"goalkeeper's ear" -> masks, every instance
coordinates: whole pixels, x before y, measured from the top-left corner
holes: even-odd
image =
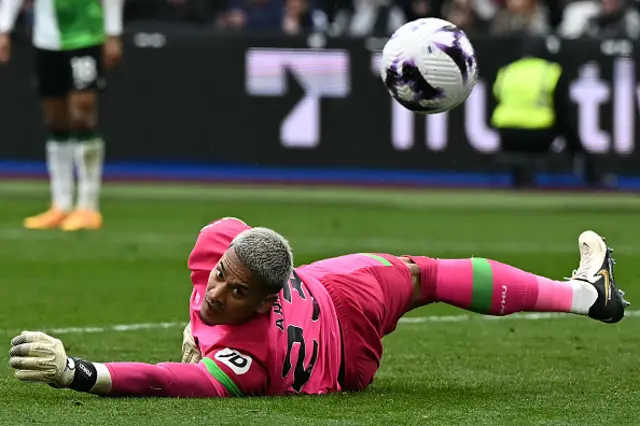
[[[260,303],[258,307],[257,312],[260,314],[264,314],[268,312],[272,309],[274,303],[278,298],[278,294],[276,293],[277,294],[272,294],[265,296],[265,297]]]

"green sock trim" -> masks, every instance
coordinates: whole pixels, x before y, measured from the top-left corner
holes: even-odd
[[[49,133],[48,139],[55,142],[69,142],[74,134],[72,132],[64,131],[53,131]]]
[[[84,131],[78,131],[74,132],[73,136],[76,141],[79,142],[83,142],[92,141],[96,139],[98,139],[102,136],[96,131],[92,130],[86,130]]]
[[[470,310],[479,313],[486,314],[490,312],[493,294],[493,275],[491,266],[486,258],[472,258],[472,267],[473,281],[472,298]]]

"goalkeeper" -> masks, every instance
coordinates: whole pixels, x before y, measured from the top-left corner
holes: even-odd
[[[568,281],[557,281],[488,259],[437,259],[420,256],[397,256],[386,254],[356,254],[327,259],[294,269],[290,247],[282,235],[265,228],[252,228],[238,219],[224,218],[202,228],[188,261],[193,286],[189,309],[190,321],[184,332],[182,362],[167,362],[154,365],[134,362],[99,363],[68,357],[61,341],[40,332],[24,332],[11,340],[10,363],[19,381],[47,383],[55,387],[108,396],[212,397],[312,394],[363,390],[371,383],[380,364],[383,349],[381,339],[395,329],[399,319],[408,311],[430,303],[441,302],[487,315],[506,315],[517,312],[565,312],[587,316],[605,323],[614,323],[622,320],[627,303],[614,281],[611,251],[600,236],[589,230],[579,236],[580,265]]]

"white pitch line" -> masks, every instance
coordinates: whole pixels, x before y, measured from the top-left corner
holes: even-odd
[[[109,199],[161,200],[166,201],[186,200],[202,202],[209,200],[268,202],[286,202],[299,204],[322,203],[326,202],[375,205],[383,205],[423,210],[433,208],[513,209],[520,210],[545,210],[565,207],[574,208],[590,206],[608,208],[617,207],[640,208],[640,198],[632,194],[618,193],[600,193],[595,195],[587,193],[518,193],[498,190],[452,191],[399,188],[392,189],[330,186],[232,185],[200,184],[193,185],[187,184],[178,185],[166,184],[107,183],[103,188],[104,198]],[[0,181],[0,198],[20,197],[47,194],[49,190],[47,185],[41,182],[9,181]]]
[[[433,316],[405,317],[400,319],[399,324],[406,324],[443,323],[452,322],[462,322],[474,320],[483,321],[529,321],[577,317],[577,315],[563,313],[545,312],[539,313],[521,313],[503,316],[457,315]],[[79,327],[55,328],[46,328],[42,330],[53,335],[72,334],[89,334],[159,329],[180,328],[185,326],[186,322],[158,322],[156,323],[142,323],[126,324],[103,326]],[[630,310],[625,313],[625,318],[636,318],[640,317],[640,310]],[[9,335],[21,333],[16,329],[13,330],[5,329],[0,331],[0,335]]]
[[[291,235],[289,240],[293,241],[294,249],[298,253],[313,254],[321,250],[327,250],[336,251],[355,246],[361,249],[392,252],[409,251],[426,251],[466,253],[470,255],[480,256],[484,253],[523,253],[571,254],[577,252],[577,244],[569,243],[520,242],[512,241],[489,241],[435,240],[426,236],[423,241],[410,240],[404,241],[389,237],[371,238],[348,238],[315,236],[311,237]],[[169,233],[135,232],[110,231],[86,237],[115,244],[145,244],[156,246],[161,243],[172,245],[181,244],[192,245],[198,233]],[[75,236],[57,233],[45,232],[34,232],[29,230],[0,228],[0,241],[32,240],[37,241],[75,241]],[[640,255],[640,246],[634,245],[613,245],[617,252],[629,255]]]
[[[132,331],[156,329],[163,329],[183,327],[187,324],[184,322],[158,322],[154,323],[142,323],[124,324],[101,326],[75,327],[53,328],[48,328],[38,329],[38,331],[42,331],[52,335],[69,334],[91,334],[117,332]],[[0,331],[0,335],[9,335],[18,334],[23,330],[13,329],[14,330],[6,329]],[[29,329],[34,330],[34,328]]]
[[[133,331],[149,329],[163,329],[180,327],[184,327],[187,323],[179,322],[160,322],[158,323],[142,323],[126,324],[98,327],[80,327],[60,328],[56,328],[48,330],[52,334],[70,334],[97,333],[114,332]]]

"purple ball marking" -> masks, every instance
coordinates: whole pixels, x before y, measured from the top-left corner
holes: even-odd
[[[452,59],[460,71],[464,83],[467,83],[469,76],[469,69],[472,68],[475,62],[475,58],[471,55],[467,54],[461,46],[460,41],[461,38],[466,37],[464,33],[456,27],[452,26],[446,26],[441,28],[438,32],[444,32],[453,34],[453,43],[450,45],[438,42],[434,42],[434,44]]]
[[[405,61],[402,65],[402,71],[399,70],[400,60],[395,60],[387,69],[386,73],[385,84],[388,89],[394,96],[398,102],[406,108],[413,111],[428,112],[437,110],[441,107],[436,105],[430,106],[422,106],[419,101],[431,101],[442,97],[444,93],[442,89],[433,87],[422,75],[413,61]],[[416,99],[412,101],[403,100],[398,97],[398,86],[409,86]]]
[[[475,58],[471,57],[469,57],[468,59],[467,57],[466,63],[468,68],[472,68],[474,66],[475,62]]]
[[[412,31],[415,31],[419,29],[423,26],[427,24],[427,22],[423,20],[419,22],[414,24],[412,27]]]

